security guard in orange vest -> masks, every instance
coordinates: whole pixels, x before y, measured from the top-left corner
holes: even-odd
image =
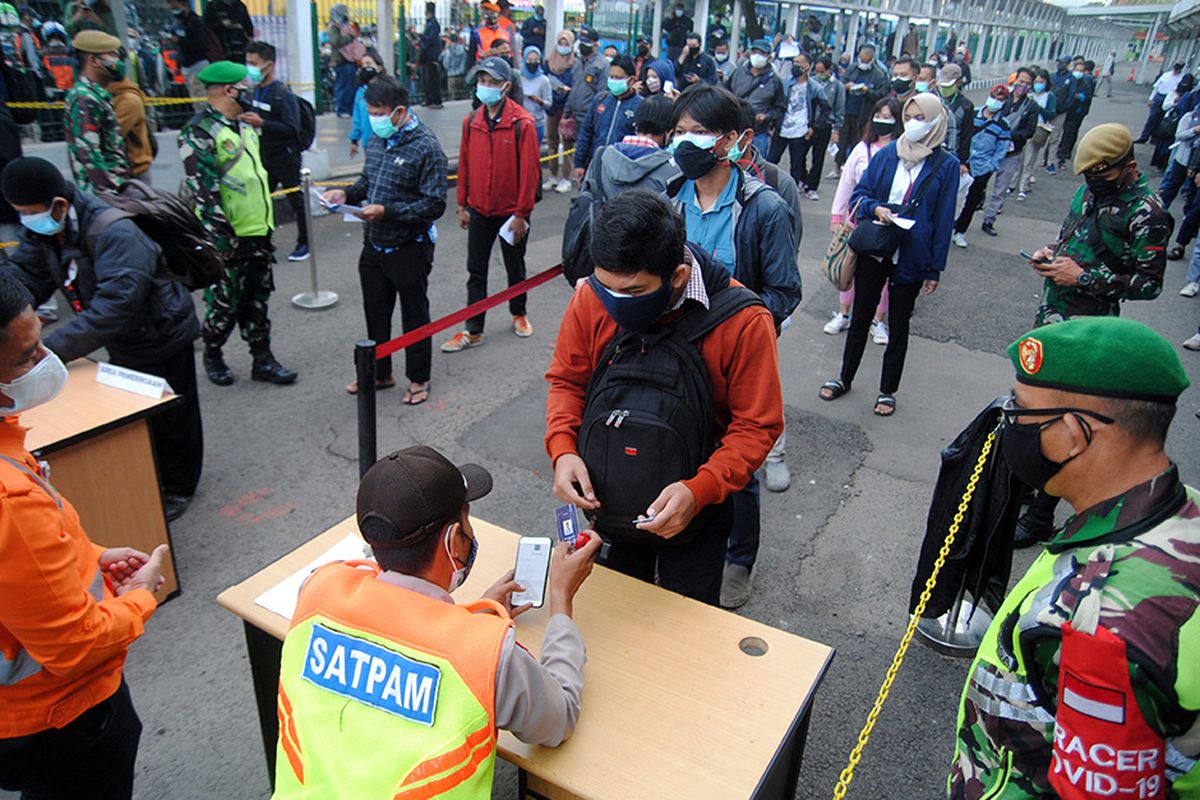
[[[548,591],[551,610],[539,661],[516,643],[512,618],[530,607],[512,607],[511,596],[518,587],[510,570],[475,604],[456,606],[450,594],[467,579],[478,548],[469,517],[469,504],[491,491],[492,477],[476,464],[457,467],[430,447],[418,446],[394,453],[377,462],[361,480],[357,502],[358,527],[378,561],[340,562],[315,570],[304,586],[283,648],[278,703],[280,724],[275,799],[329,797],[482,800],[490,799],[498,727],[529,743],[556,747],[572,733],[579,713],[586,650],[571,616],[574,595],[589,574],[600,542],[595,535],[577,551],[561,544],[553,551]]]
[[[468,63],[473,64],[492,54],[499,41],[506,41],[512,48],[514,30],[512,22],[508,21],[507,26],[502,23],[499,6],[486,0],[480,6],[484,24],[472,31],[468,49]]]
[[[53,400],[67,384],[67,371],[59,357],[42,344],[31,295],[9,270],[0,271],[0,481],[0,552],[4,559],[0,587],[0,789],[19,792],[23,798],[131,798],[141,725],[122,674],[128,647],[139,637],[158,604],[152,592],[161,586],[167,555],[166,544],[149,556],[127,547],[106,548],[90,541],[73,506],[54,489],[48,467],[28,452],[18,414]]]

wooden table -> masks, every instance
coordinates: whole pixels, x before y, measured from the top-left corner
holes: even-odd
[[[654,798],[683,800],[794,797],[814,696],[834,654],[832,648],[701,603],[598,566],[579,592],[573,608],[588,651],[581,715],[574,735],[558,749],[526,745],[505,731],[499,740],[499,755],[521,769],[521,796],[553,800]],[[272,777],[277,735],[276,696],[282,640],[290,621],[256,604],[256,597],[313,561],[357,527],[352,516],[219,596],[217,602],[243,620],[267,761]],[[471,576],[455,597],[474,599],[514,563],[518,536],[482,520],[472,519],[481,546]],[[518,640],[538,653],[550,612],[548,606],[517,617]],[[748,655],[743,649],[766,649],[761,656]]]
[[[156,460],[149,431],[148,417],[181,400],[172,394],[156,400],[96,382],[97,364],[86,360],[76,360],[69,365],[67,386],[55,401],[20,414],[22,425],[29,429],[25,447],[51,466],[50,483],[75,506],[90,540],[106,546],[133,546],[148,553],[159,544],[171,542],[163,508]],[[161,602],[179,592],[178,574],[172,559],[165,575],[166,581],[156,596]]]

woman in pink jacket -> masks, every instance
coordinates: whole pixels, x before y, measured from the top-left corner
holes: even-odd
[[[865,128],[863,140],[851,150],[843,167],[832,207],[831,227],[835,232],[849,213],[848,203],[852,193],[865,171],[872,156],[895,139],[900,131],[901,102],[893,98],[884,98],[877,102],[872,110],[871,121]],[[850,327],[850,311],[854,296],[854,285],[839,294],[839,309],[824,327],[824,332],[831,335],[838,335]],[[888,293],[886,284],[869,331],[872,339],[877,345],[887,345],[889,341],[888,329],[884,319],[888,304]]]

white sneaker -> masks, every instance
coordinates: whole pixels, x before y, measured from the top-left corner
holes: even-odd
[[[1196,351],[1200,351],[1200,333],[1197,333],[1182,343],[1182,346],[1186,349]]]
[[[825,325],[823,329],[826,334],[833,335],[837,335],[849,328],[850,324],[850,317],[839,312],[835,312],[830,321]]]
[[[968,243],[963,233],[955,232],[952,237],[953,244],[961,248],[968,248]]]
[[[811,201],[819,201],[820,199],[818,192],[815,190],[809,190],[805,192],[806,198]]]
[[[1180,291],[1180,295],[1189,298],[1195,297],[1200,291],[1200,283],[1193,281],[1189,281]]]
[[[841,169],[835,166],[825,177],[828,179],[831,178],[840,178],[841,173]]]
[[[1027,198],[1027,193],[1024,191],[1020,191],[1017,196],[1018,201],[1025,201]]]
[[[878,320],[873,320],[870,329],[870,334],[874,343],[881,346],[889,344],[889,332],[886,322]]]
[[[542,187],[543,191],[549,191],[555,189],[558,183],[558,181],[553,178],[550,178],[543,182]]]
[[[570,192],[573,189],[571,181],[562,178],[557,184],[553,191],[561,194]]]

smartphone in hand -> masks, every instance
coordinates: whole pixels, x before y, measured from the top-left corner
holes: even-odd
[[[1051,262],[1047,260],[1041,260],[1037,259],[1031,254],[1023,250],[1019,252],[1019,255],[1031,262],[1041,264],[1046,264]]]
[[[540,608],[544,605],[553,543],[549,537],[521,537],[518,544],[517,556],[514,571],[514,580],[525,589],[519,592],[514,592],[511,597],[511,604],[515,607],[529,603],[536,608]]]

